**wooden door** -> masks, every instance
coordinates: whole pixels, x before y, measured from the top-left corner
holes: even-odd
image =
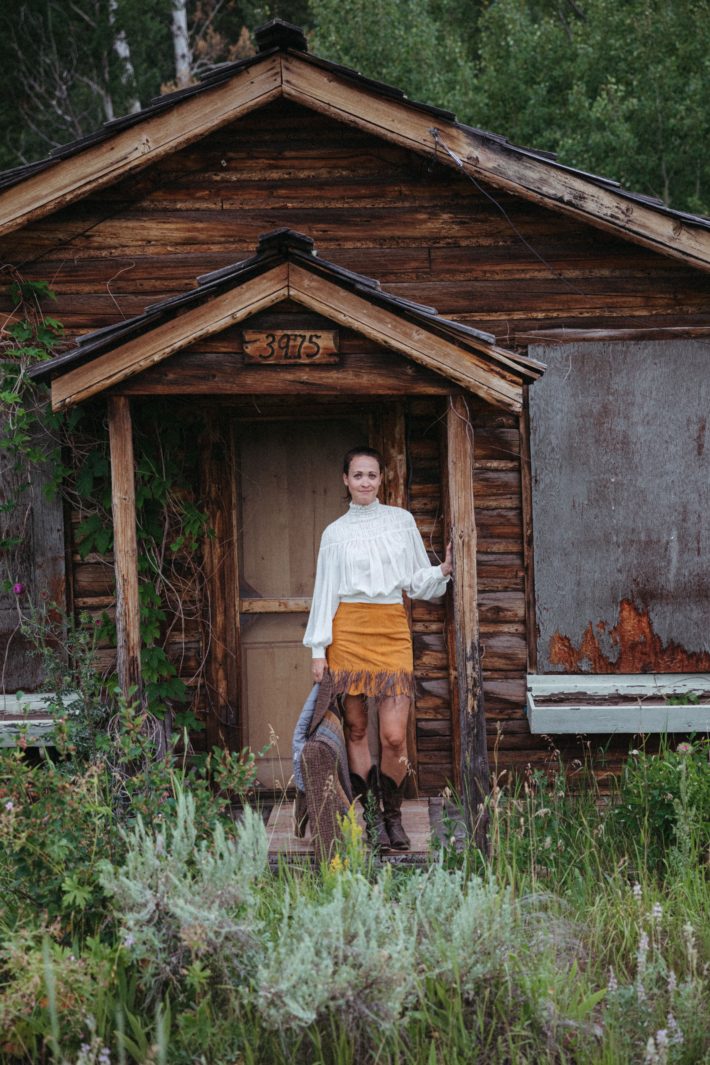
[[[348,449],[369,439],[367,418],[356,415],[296,420],[265,420],[242,422],[238,426],[240,506],[240,613],[242,684],[242,709],[245,742],[256,751],[271,741],[273,746],[259,765],[259,781],[264,787],[278,789],[288,786],[291,775],[291,739],[295,722],[311,686],[310,652],[302,643],[310,607],[320,537],[324,527],[343,513],[346,507],[341,472],[343,455]]]

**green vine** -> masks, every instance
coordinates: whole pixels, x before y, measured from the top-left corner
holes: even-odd
[[[4,496],[0,501],[0,546],[4,562],[3,591],[14,593],[28,635],[35,631],[38,605],[30,602],[24,572],[28,566],[26,533],[33,473],[41,464],[51,492],[62,491],[68,511],[79,517],[73,535],[79,558],[112,567],[111,477],[104,404],[94,401],[60,415],[52,413],[46,388],[36,386],[28,376],[29,367],[52,357],[65,334],[59,321],[42,313],[41,302],[55,297],[45,282],[29,282],[15,276],[10,286],[14,307],[11,323],[4,328],[3,359],[0,375],[0,402],[4,411],[0,439]],[[143,680],[146,708],[159,718],[169,709],[176,727],[202,728],[190,705],[192,688],[199,697],[204,671],[199,635],[203,621],[201,602],[201,542],[207,531],[207,517],[198,504],[198,469],[194,442],[202,426],[194,412],[186,411],[176,417],[175,406],[161,399],[138,401],[133,405]],[[116,647],[115,623],[106,609],[99,612],[81,610],[79,621],[94,628],[92,636],[98,648]],[[196,646],[194,663],[185,663],[186,646]],[[116,683],[113,677],[104,678],[109,687]],[[183,678],[190,665],[189,685]]]

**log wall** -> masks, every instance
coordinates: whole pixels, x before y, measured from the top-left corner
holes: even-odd
[[[0,242],[3,261],[17,265],[27,277],[48,280],[59,296],[53,312],[73,334],[113,323],[142,311],[145,305],[193,286],[196,276],[250,256],[261,233],[285,225],[314,237],[321,256],[378,279],[393,293],[435,306],[441,312],[493,332],[502,344],[525,346],[530,333],[541,329],[636,328],[710,324],[710,276],[538,206],[492,190],[481,191],[468,179],[430,159],[396,147],[281,100],[130,178],[28,227]]]

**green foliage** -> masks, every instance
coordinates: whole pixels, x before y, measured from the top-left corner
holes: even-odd
[[[459,20],[450,17],[450,11],[458,6],[443,0],[434,7],[431,0],[375,0],[350,0],[345,4],[336,0],[310,0],[316,28],[309,44],[313,51],[405,90],[413,99],[448,107],[460,113],[466,108],[470,93],[472,70],[459,31]]]
[[[8,866],[27,845],[26,825],[5,790],[24,759],[16,754],[0,757],[4,775],[0,784],[1,889],[11,905],[0,914],[0,1062],[55,1060],[106,1065],[106,1058],[135,1061],[319,1063],[393,1061],[416,1065],[438,1062],[639,1062],[695,1065],[709,1054],[707,872],[695,856],[678,863],[671,844],[660,867],[644,863],[644,848],[630,857],[628,833],[616,822],[616,797],[603,804],[590,788],[575,796],[561,771],[550,784],[532,775],[519,789],[496,791],[491,806],[491,858],[482,876],[469,875],[475,856],[460,852],[458,870],[435,861],[427,871],[382,868],[363,862],[358,834],[351,830],[343,852],[320,871],[282,867],[275,876],[266,871],[267,840],[261,817],[249,811],[240,823],[205,813],[199,777],[173,777],[141,820],[123,783],[92,831],[93,794],[88,770],[59,786],[63,766],[25,766],[27,802],[37,805],[35,859],[22,874],[29,901],[36,881],[52,909],[17,905],[17,891],[6,892]],[[48,820],[47,833],[66,837],[70,821],[87,842],[69,848],[51,893],[38,854],[46,847],[43,786],[61,809],[73,789],[88,811],[72,807],[61,822]],[[123,772],[140,765],[148,739],[138,717],[125,716],[120,727]],[[94,785],[102,794],[108,778],[94,766]]]
[[[236,829],[236,839],[227,838],[223,825],[216,822],[210,839],[199,841],[194,797],[178,788],[174,820],[166,821],[159,829],[148,829],[140,817],[131,832],[125,835],[126,854],[122,868],[116,871],[108,861],[101,872],[101,885],[113,900],[122,943],[141,969],[141,983],[152,996],[159,996],[187,979],[187,986],[198,1000],[204,984],[240,984],[256,964],[259,923],[255,915],[257,898],[253,887],[265,870],[268,846],[263,820],[248,807]]]
[[[480,62],[468,117],[480,124],[506,134],[511,140],[560,153],[561,161],[619,179],[625,187],[656,196],[675,207],[710,212],[710,119],[706,105],[710,75],[710,6],[707,0],[690,0],[682,4],[668,4],[658,0],[587,0],[579,4],[562,5],[553,0],[502,0],[489,6],[480,21]]]
[[[686,860],[710,860],[710,740],[679,743],[674,750],[667,741],[657,754],[639,750],[633,751],[624,768],[621,783],[620,802],[615,811],[616,822],[633,838],[643,842],[647,861],[658,865],[669,855],[676,861],[681,855]]]

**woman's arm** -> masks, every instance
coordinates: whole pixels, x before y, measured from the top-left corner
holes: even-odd
[[[446,589],[446,585],[453,568],[452,561],[452,543],[448,543],[444,562],[436,566],[431,565],[421,536],[412,516],[410,531],[410,539],[412,555],[411,562],[412,573],[408,587],[404,589],[411,598],[428,600],[442,596]]]
[[[322,539],[318,557],[315,583],[309,618],[303,643],[311,648],[313,661],[325,662],[325,651],[332,641],[332,620],[338,605],[338,553],[335,545],[324,543]],[[322,675],[314,679],[322,680]]]

